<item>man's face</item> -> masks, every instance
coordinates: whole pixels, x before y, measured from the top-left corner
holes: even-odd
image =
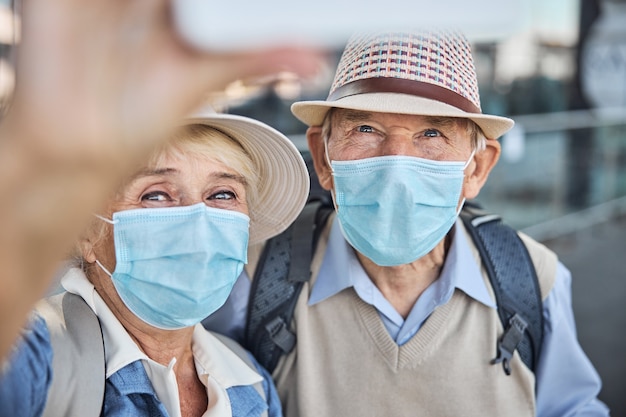
[[[438,161],[467,161],[472,151],[472,146],[466,119],[407,115],[388,113],[366,112],[342,109],[335,109],[332,116],[330,136],[328,142],[328,156],[330,160],[354,160],[378,156],[397,155],[413,156]]]

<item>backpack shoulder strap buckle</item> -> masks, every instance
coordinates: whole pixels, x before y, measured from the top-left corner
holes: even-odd
[[[291,352],[296,342],[296,335],[290,331],[286,322],[279,315],[267,323],[265,326],[271,340],[285,353]]]
[[[510,318],[508,325],[499,342],[497,348],[497,357],[491,361],[492,364],[496,364],[502,362],[504,371],[507,376],[511,374],[510,362],[517,347],[523,338],[524,336],[524,332],[528,326],[526,321],[517,313]]]

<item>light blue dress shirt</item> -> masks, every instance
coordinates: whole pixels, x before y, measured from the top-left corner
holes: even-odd
[[[440,277],[424,291],[405,319],[396,311],[369,278],[359,262],[351,246],[347,243],[335,217],[331,230],[324,258],[316,281],[312,289],[308,304],[313,305],[333,296],[348,287],[353,287],[360,298],[376,308],[390,336],[401,346],[412,338],[436,308],[448,302],[457,288],[475,300],[491,308],[496,308],[483,279],[459,220],[452,231],[452,241]],[[537,417],[560,417],[580,415],[591,416],[609,416],[608,408],[596,398],[601,388],[601,379],[578,342],[571,300],[571,274],[562,264],[558,263],[554,286],[543,304],[544,326],[544,335],[540,359],[536,372]],[[226,321],[230,323],[226,328],[223,314],[218,321],[211,317],[203,323],[213,331],[213,323],[220,322],[221,330],[232,337],[239,335],[245,321],[246,307],[242,300],[248,300],[250,288],[249,279],[245,275],[239,278],[244,281],[235,289],[224,308],[230,316]],[[236,330],[229,335],[228,327]]]

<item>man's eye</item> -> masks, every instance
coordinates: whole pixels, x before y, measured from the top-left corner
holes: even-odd
[[[357,128],[360,133],[370,133],[374,132],[374,129],[370,126],[366,125],[362,125]]]
[[[439,130],[432,129],[428,129],[424,131],[424,136],[429,137],[436,137],[441,136],[441,132],[437,131]]]

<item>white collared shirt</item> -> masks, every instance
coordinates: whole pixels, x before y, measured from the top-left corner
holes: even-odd
[[[61,284],[67,291],[81,296],[98,317],[102,328],[106,363],[106,377],[109,377],[130,363],[141,360],[158,397],[171,417],[181,417],[177,382],[173,369],[176,358],[172,359],[167,367],[154,361],[141,351],[80,269],[72,267],[62,279]],[[231,416],[230,400],[225,389],[239,385],[252,385],[263,380],[261,376],[255,372],[233,352],[215,337],[204,329],[201,324],[197,324],[194,329],[192,341],[192,350],[198,376],[206,388],[209,401],[208,408],[203,417]]]

